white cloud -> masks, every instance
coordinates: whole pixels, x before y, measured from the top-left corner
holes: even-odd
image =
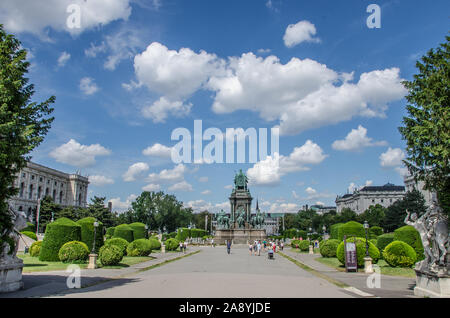
[[[68,53],[64,51],[60,56],[58,59],[58,66],[60,67],[64,67],[69,59],[71,58],[71,55]]]
[[[401,161],[405,159],[405,155],[403,151],[399,148],[391,148],[390,146],[386,152],[381,154],[379,158],[380,158],[380,164],[382,167],[389,168],[400,166],[404,163]]]
[[[177,183],[168,188],[169,191],[177,191],[188,192],[193,191],[193,189],[192,185],[185,181],[184,181]]]
[[[65,31],[74,35],[99,26],[104,25],[116,20],[127,20],[131,13],[130,0],[99,0],[93,1],[71,0],[50,0],[40,1],[18,0],[2,0],[2,8],[0,11],[0,20],[4,25],[6,30],[15,33],[29,32],[37,35],[43,38],[49,38],[46,34],[46,28],[50,27],[57,31]],[[73,11],[68,11],[69,6],[74,4],[80,6],[80,28],[75,27],[71,28],[67,21]]]
[[[300,198],[296,192],[294,191],[292,191],[292,195],[294,198],[295,199],[299,199]]]
[[[203,195],[207,195],[211,194],[211,191],[210,190],[206,190],[200,193]]]
[[[80,84],[79,87],[83,94],[87,95],[91,95],[95,93],[99,90],[99,88],[94,81],[95,80],[89,77],[85,77],[80,80]]]
[[[289,25],[286,30],[283,39],[286,46],[290,48],[295,46],[303,42],[316,42],[314,43],[320,42],[320,39],[314,37],[316,34],[316,30],[315,26],[310,22],[305,20],[303,21],[299,21],[298,23]]]
[[[257,163],[251,168],[246,171],[251,184],[260,185],[274,185],[279,183],[282,176],[286,175],[286,174],[295,172],[309,170],[308,165],[316,165],[322,162],[327,157],[319,146],[308,139],[303,146],[294,148],[293,152],[288,157],[276,153]]]
[[[297,213],[299,210],[300,209],[298,205],[294,203],[272,203],[268,211],[268,213]]]
[[[89,181],[91,185],[100,187],[111,184],[114,184],[114,180],[105,176],[97,175],[91,175],[93,176],[89,176]]]
[[[145,186],[141,189],[144,191],[153,192],[159,191],[161,189],[159,184],[149,184]]]
[[[171,158],[171,156],[172,148],[163,145],[158,143],[156,143],[152,146],[150,146],[145,149],[142,153],[147,156],[151,156],[165,158]]]
[[[261,49],[263,48],[259,49],[256,51],[260,54],[269,54],[271,51],[271,49]]]
[[[99,144],[94,144],[89,146],[85,145],[82,145],[75,140],[70,138],[69,142],[58,147],[51,152],[50,152],[49,156],[55,159],[56,161],[67,164],[77,167],[86,167],[94,165],[96,162],[96,156],[103,156],[110,155],[111,151],[105,148]]]
[[[189,114],[192,107],[191,103],[186,104],[181,101],[171,101],[165,97],[161,97],[159,100],[155,101],[152,105],[143,107],[141,111],[142,114],[145,118],[152,119],[154,123],[164,123],[169,115],[169,114],[178,117],[183,117]]]
[[[208,212],[212,213],[218,213],[222,209],[227,212],[230,210],[230,202],[226,201],[222,203],[212,204],[211,202],[207,202],[204,200],[193,200],[186,203],[184,207],[189,207],[193,209],[194,212],[210,211]]]
[[[125,202],[121,201],[121,198],[119,197],[110,199],[109,202],[113,203],[112,204],[112,210],[115,212],[123,212],[131,208],[131,205],[133,201],[137,198],[137,195],[133,194],[131,194],[126,200]]]
[[[207,177],[201,177],[197,180],[200,182],[205,183],[209,181],[209,178]]]
[[[171,183],[184,181],[184,174],[187,170],[186,166],[182,164],[179,164],[172,169],[165,169],[158,173],[159,174],[153,173],[149,174],[147,178],[147,181],[153,183]]]
[[[139,162],[130,166],[127,171],[123,174],[123,179],[125,182],[129,182],[136,181],[136,179],[143,176],[143,173],[149,170],[149,165],[143,162]]]
[[[365,147],[376,146],[386,146],[388,142],[384,141],[373,142],[371,138],[367,137],[367,129],[360,125],[359,124],[358,129],[352,129],[350,133],[346,137],[344,140],[337,140],[332,143],[332,148],[336,150],[347,151],[356,151],[361,150]]]
[[[318,201],[314,204],[321,206],[325,206],[325,204],[323,202],[319,201]]]
[[[223,188],[228,189],[233,189],[233,185],[227,185]]]
[[[85,56],[91,58],[95,58],[99,53],[103,53],[107,51],[108,48],[105,42],[103,41],[101,44],[97,45],[96,45],[93,43],[90,44],[90,48],[86,49],[85,50]]]
[[[314,189],[310,187],[309,187],[304,191],[309,195],[313,195],[317,194],[317,191]]]

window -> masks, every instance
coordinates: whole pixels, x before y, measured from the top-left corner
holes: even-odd
[[[54,185],[57,186],[57,182],[55,181]]]
[[[23,172],[22,177],[26,177],[26,174],[24,173]]]
[[[49,194],[49,188],[46,188],[45,195],[46,196],[50,195]]]
[[[59,198],[59,203],[62,204],[63,198],[63,191],[60,191]]]
[[[38,191],[37,198],[40,199],[41,198],[42,188],[41,186],[38,187]]]
[[[381,199],[381,203],[385,202],[383,201],[385,200]]]
[[[55,203],[56,197],[56,191],[54,188],[53,193],[53,194],[52,198]]]
[[[23,181],[20,185],[20,197],[23,197],[24,193],[24,183]]]
[[[29,197],[28,197],[31,201],[33,194],[33,186],[32,183],[29,187]]]
[[[35,176],[33,175],[32,174],[31,179],[34,180]]]
[[[43,178],[41,176],[39,179],[39,182],[43,182]]]
[[[375,199],[372,199],[372,203],[375,203]]]
[[[47,184],[50,184],[50,180],[47,180]]]

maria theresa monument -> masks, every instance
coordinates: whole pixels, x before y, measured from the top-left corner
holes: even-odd
[[[241,244],[245,244],[250,241],[261,240],[267,238],[266,231],[263,227],[266,216],[265,214],[260,212],[258,205],[257,204],[256,212],[252,214],[251,209],[251,204],[253,199],[248,188],[248,178],[241,170],[235,175],[234,182],[234,187],[229,198],[231,207],[229,215],[222,210],[217,216],[217,228],[215,240],[218,244],[223,243],[228,240],[232,240],[233,243]]]

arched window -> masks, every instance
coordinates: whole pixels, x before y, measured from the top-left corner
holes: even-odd
[[[53,192],[52,198],[55,203],[56,197],[56,189],[54,189]]]
[[[32,183],[29,187],[29,199],[31,200],[33,196],[33,187]]]
[[[38,191],[37,198],[40,199],[41,197],[42,191],[42,187],[40,186],[38,187]]]
[[[23,197],[24,193],[24,183],[23,181],[20,185],[20,197]]]
[[[49,196],[49,188],[46,188],[45,195],[45,196]]]
[[[59,198],[59,203],[62,204],[63,200],[63,191],[60,191]]]
[[[78,205],[81,206],[82,201],[82,197],[80,193],[78,197]]]

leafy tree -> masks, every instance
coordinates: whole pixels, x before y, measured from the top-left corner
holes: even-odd
[[[13,186],[16,174],[23,168],[30,159],[27,155],[41,143],[50,128],[54,118],[48,116],[54,111],[50,106],[55,100],[54,96],[41,103],[32,102],[31,99],[34,93],[34,87],[25,76],[30,64],[26,60],[26,50],[22,49],[20,41],[12,35],[5,32],[2,25],[0,25],[0,246],[13,228],[11,217],[8,211],[8,199],[17,194],[18,189]]]
[[[409,116],[403,118],[403,126],[398,128],[407,145],[406,150],[408,156],[404,163],[415,178],[424,181],[426,189],[437,192],[439,203],[446,213],[450,215],[450,86],[450,36],[446,36],[446,41],[436,49],[432,49],[416,63],[419,73],[414,76],[414,80],[403,83],[408,90],[406,98],[408,103],[406,107]]]
[[[206,226],[208,233],[211,229],[211,222],[212,214],[207,211],[202,211],[202,212],[194,214],[193,215],[193,223],[194,223],[196,228],[199,229],[205,229],[205,217],[208,216],[207,221],[208,219],[208,223]]]
[[[285,213],[283,219],[284,217],[284,229],[298,228],[298,226],[296,223],[296,218],[295,214],[289,213]],[[281,224],[283,224],[282,222]]]
[[[346,223],[350,221],[355,221],[357,220],[357,216],[356,212],[355,212],[349,208],[345,208],[340,212],[342,213],[337,214],[334,219],[335,222],[333,223]]]
[[[381,226],[384,220],[386,211],[386,208],[385,208],[379,204],[374,205],[376,206],[371,206],[365,211],[360,215],[357,218],[358,222],[363,223],[364,223],[366,220],[371,227],[376,226]]]
[[[39,229],[43,232],[45,232],[45,229],[47,225],[51,222],[52,218],[55,220],[60,216],[59,214],[61,210],[62,210],[60,205],[55,203],[51,197],[50,196],[46,196],[41,200],[39,214]]]
[[[115,224],[114,215],[110,212],[109,208],[105,207],[105,203],[106,197],[100,197],[94,196],[94,198],[91,198],[91,202],[88,207],[88,216],[94,217],[95,218],[99,221],[103,223],[103,227],[106,228],[113,226]]]

